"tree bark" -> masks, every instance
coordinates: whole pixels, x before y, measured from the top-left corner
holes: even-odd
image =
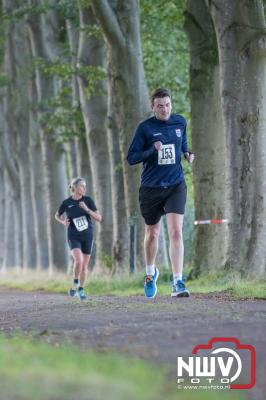
[[[46,195],[47,229],[49,264],[49,270],[51,274],[54,268],[65,271],[68,263],[68,258],[66,244],[66,233],[62,226],[56,223],[54,217],[55,212],[61,202],[66,196],[66,190],[67,186],[65,169],[62,146],[55,143],[55,138],[56,132],[48,131],[43,117],[46,112],[52,112],[47,105],[47,101],[56,95],[58,85],[55,77],[45,76],[37,65],[35,69],[36,79],[36,90],[38,98],[38,116],[40,127],[40,132],[44,173],[44,182]],[[58,41],[60,26],[58,16],[54,10],[49,10],[44,14],[32,18],[28,17],[29,35],[33,57],[38,57],[48,62],[59,61]],[[35,6],[37,0],[30,0],[30,5]]]
[[[1,96],[4,100],[1,104],[1,114],[3,118],[1,122],[1,142],[2,156],[4,168],[4,237],[3,239],[4,243],[3,268],[15,266],[21,267],[24,263],[23,254],[23,244],[22,239],[27,240],[27,237],[23,238],[22,213],[23,207],[21,207],[22,202],[20,180],[20,166],[18,160],[15,156],[17,154],[18,122],[19,96],[16,79],[17,67],[15,60],[15,53],[14,42],[16,42],[14,36],[16,32],[14,21],[8,21],[5,25],[5,36],[4,51],[3,70],[8,79],[7,85],[1,91]],[[15,1],[9,2],[3,1],[3,11],[8,14],[12,12],[16,7]],[[12,236],[15,240],[9,240]]]
[[[0,237],[2,238],[4,238],[4,207],[5,203],[4,188],[4,166],[3,166],[1,158],[0,159],[0,185],[2,188],[2,190],[0,192]],[[0,242],[0,271],[1,271],[3,264],[4,246],[3,239]],[[0,116],[0,122],[2,119],[0,114]],[[0,112],[1,114],[1,109]]]
[[[139,16],[138,1],[132,0],[125,2],[120,0],[116,1],[92,0],[93,9],[98,20],[102,28],[108,47],[108,79],[110,86],[110,93],[113,105],[114,117],[117,121],[120,149],[122,157],[122,164],[124,179],[127,216],[129,219],[131,211],[136,211],[138,207],[138,191],[136,190],[139,184],[139,168],[129,168],[126,158],[127,153],[136,125],[145,117],[149,115],[149,106],[147,85],[145,79],[140,40]]]
[[[149,112],[148,90],[145,79],[140,40],[139,17],[138,0],[132,0],[125,2],[121,0],[116,1],[96,0],[92,0],[92,7],[103,31],[108,50],[108,64],[107,68],[108,84],[108,125],[111,130],[112,128],[111,145],[114,149],[118,140],[121,156],[121,167],[123,172],[124,200],[122,198],[122,191],[119,195],[119,222],[117,222],[117,227],[122,224],[124,228],[129,226],[130,215],[138,210],[138,192],[140,169],[137,167],[132,168],[127,165],[126,158],[127,152],[135,129],[137,125],[143,118],[148,116]],[[128,231],[118,241],[118,249],[117,253],[121,255],[121,266],[125,267],[128,263]],[[138,241],[142,240],[141,235],[138,235]],[[125,213],[123,207],[123,201],[125,201]],[[119,166],[115,164],[116,171]],[[122,242],[124,249],[120,248]],[[117,206],[113,203],[113,207]]]
[[[66,22],[67,33],[68,35],[69,46],[71,53],[71,66],[74,72],[77,64],[77,56],[79,37],[79,33],[77,29],[74,25],[72,21],[67,19]],[[71,141],[65,144],[67,151],[69,159],[69,168],[70,180],[78,176],[77,154],[78,148],[78,138],[74,137]],[[72,100],[72,107],[77,107],[79,103],[79,91],[78,86],[77,77],[74,73],[72,76],[71,82],[72,94],[71,92]]]
[[[190,48],[190,87],[191,109],[192,146],[195,157],[193,172],[195,207],[195,220],[223,219],[228,217],[228,212],[226,200],[226,152],[221,103],[219,92],[219,64],[216,37],[211,17],[204,0],[195,1],[189,0],[187,4],[187,9],[185,15],[185,29],[188,35]],[[207,272],[218,269],[224,266],[226,258],[228,227],[224,225],[199,225],[195,227],[195,245],[193,265],[193,274],[198,275],[202,272]]]
[[[125,271],[129,262],[129,240],[128,229],[129,221],[126,215],[125,193],[123,175],[121,165],[122,162],[119,147],[119,138],[117,134],[118,129],[114,115],[112,100],[112,95],[110,90],[110,86],[108,83],[108,108],[107,123],[108,145],[110,161],[111,186],[112,188],[111,194],[112,204],[113,228],[113,238],[112,261],[112,274]]]
[[[93,172],[92,177],[92,182],[93,194],[97,207],[103,215],[103,222],[97,226],[95,243],[97,248],[95,264],[100,265],[105,256],[111,256],[113,230],[112,232],[112,217],[110,200],[111,196],[110,169],[110,164],[107,141],[106,123],[105,125],[107,111],[106,90],[105,85],[103,81],[98,82],[96,86],[96,92],[89,96],[86,93],[86,87],[88,83],[88,79],[82,72],[78,74],[78,79],[80,100],[86,131],[86,137],[89,161]],[[104,55],[105,48],[102,38],[94,37],[87,37],[84,28],[95,25],[95,18],[92,12],[91,8],[85,8],[79,4],[80,26],[81,30],[79,39],[78,60],[78,67],[104,67],[105,53]]]
[[[42,155],[41,142],[39,132],[40,128],[38,122],[37,110],[36,106],[37,102],[37,96],[35,84],[35,76],[33,75],[28,83],[28,95],[30,103],[29,116],[29,128],[30,136],[29,145],[30,147],[29,152],[29,156],[31,167],[31,195],[33,204],[34,226],[36,249],[36,270],[47,269],[49,265],[48,244],[46,224],[47,219],[45,199],[46,195],[45,190],[43,169],[42,159]]]
[[[21,196],[21,204],[16,206],[21,208],[22,223],[21,228],[23,250],[23,268],[36,268],[36,247],[34,231],[34,227],[35,223],[32,203],[31,188],[31,177],[30,170],[31,168],[29,154],[29,104],[28,97],[24,95],[27,93],[28,67],[29,56],[26,38],[26,29],[24,20],[19,20],[14,25],[12,31],[12,44],[11,42],[12,51],[10,54],[10,61],[13,65],[12,87],[13,101],[9,111],[12,116],[15,132],[17,149],[16,154],[17,163],[18,167]],[[14,8],[17,6],[17,2],[13,2]]]
[[[215,28],[219,51],[221,84],[220,91],[222,102],[229,170],[229,183],[230,195],[229,199],[230,213],[229,246],[226,265],[229,270],[237,270],[244,274],[264,276],[265,272],[266,254],[266,231],[265,227],[266,213],[266,113],[265,95],[266,91],[266,47],[265,20],[262,0],[251,1],[229,0],[206,1],[211,14]]]

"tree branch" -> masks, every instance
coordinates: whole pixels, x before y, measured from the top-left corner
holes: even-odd
[[[102,28],[107,41],[110,45],[114,45],[122,47],[124,45],[125,39],[119,25],[117,17],[114,12],[110,4],[107,0],[91,0],[91,3],[93,11]]]

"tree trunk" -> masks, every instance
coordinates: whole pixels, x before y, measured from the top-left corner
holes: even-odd
[[[110,86],[108,83],[108,108],[107,123],[108,145],[110,161],[111,184],[112,190],[111,194],[112,204],[113,226],[113,238],[112,261],[112,274],[123,272],[129,265],[129,237],[128,232],[129,220],[127,219],[126,212],[124,183],[121,165],[122,162],[119,147],[119,139],[117,133],[118,129],[114,115]]]
[[[66,196],[66,190],[67,186],[65,169],[62,146],[55,143],[55,132],[48,131],[45,122],[44,116],[46,112],[53,112],[46,103],[57,94],[57,83],[55,77],[45,76],[38,66],[36,66],[36,88],[38,99],[38,114],[40,129],[44,175],[44,180],[46,196],[47,228],[49,263],[49,270],[51,274],[54,267],[59,270],[65,271],[68,263],[68,258],[66,244],[66,232],[61,225],[55,222],[54,215],[60,203]],[[58,61],[59,57],[58,46],[58,40],[60,28],[58,16],[54,10],[50,10],[40,17],[28,18],[29,34],[32,53],[33,57],[38,57],[47,62],[51,62]],[[35,0],[31,0],[30,5],[36,5]]]
[[[14,90],[15,85],[16,69],[14,58],[14,50],[13,46],[14,38],[14,21],[8,21],[5,26],[5,32],[4,54],[3,67],[4,73],[8,78],[8,83],[1,91],[1,96],[4,100],[1,104],[1,115],[3,119],[1,122],[1,134],[0,141],[2,153],[2,158],[4,169],[4,239],[3,268],[15,266],[21,267],[23,264],[22,239],[21,191],[19,177],[19,166],[14,157],[17,151],[16,142],[16,137],[18,130],[16,115],[17,97]],[[9,2],[3,1],[3,11],[10,14],[15,7],[14,2]],[[9,239],[13,237],[14,241]]]
[[[82,111],[86,132],[88,155],[93,173],[92,178],[93,193],[96,204],[103,216],[103,222],[99,225],[97,225],[95,242],[97,250],[96,255],[96,265],[99,265],[106,256],[111,256],[112,242],[112,217],[110,200],[111,196],[110,171],[110,163],[107,142],[107,135],[105,123],[107,110],[107,105],[105,93],[105,89],[103,81],[98,82],[96,86],[96,92],[89,97],[86,93],[86,87],[89,81],[82,72],[78,76],[79,92]],[[100,38],[86,36],[85,29],[87,27],[95,25],[95,19],[90,8],[85,8],[79,5],[80,25],[81,31],[79,40],[78,61],[78,67],[104,67],[104,41]]]
[[[4,235],[4,208],[5,202],[4,183],[4,169],[1,158],[0,161],[0,185],[2,189],[0,192],[0,236],[2,239],[0,242],[0,272],[1,270],[3,265],[4,245],[3,241]],[[0,121],[2,119],[0,115]]]
[[[3,247],[3,259],[2,270],[5,270],[10,267],[21,267],[22,263],[22,246],[20,225],[21,221],[21,213],[17,206],[17,199],[14,193],[10,178],[8,175],[7,171],[5,171],[4,176],[4,186],[3,188],[5,196],[4,203],[4,226]]]
[[[185,28],[189,38],[190,52],[190,84],[192,139],[192,146],[195,157],[193,172],[195,204],[195,220],[223,219],[228,217],[228,210],[226,204],[226,186],[225,141],[220,97],[219,92],[219,64],[216,37],[212,21],[204,0],[195,1],[189,0],[187,4],[187,9],[185,15]],[[195,275],[212,270],[216,270],[224,266],[226,257],[228,230],[227,224],[221,225],[199,225],[195,227],[195,254],[193,263],[194,267],[193,271]]]
[[[266,117],[266,105],[265,101],[266,85],[266,43],[264,9],[262,0],[257,0],[252,2],[236,0],[211,0],[207,2],[215,27],[219,51],[221,86],[221,95],[228,156],[230,197],[229,201],[230,211],[229,248],[226,265],[229,270],[237,270],[245,274],[260,276],[265,275],[266,253],[266,231],[265,227],[266,213]]]
[[[7,121],[8,107],[7,105],[9,97],[8,91],[9,93],[10,88],[7,88],[4,102],[0,104],[0,134],[1,158],[3,187],[1,192],[3,196],[1,200],[2,210],[1,229],[3,233],[2,238],[2,249],[3,251],[1,256],[2,262],[2,270],[6,269],[7,267],[22,266],[22,254],[21,229],[21,210],[18,206],[20,203],[20,189],[18,176],[18,172],[11,154],[15,153],[11,150],[12,146],[11,142],[12,134],[11,128]],[[13,241],[9,239],[13,237]]]
[[[123,183],[125,196],[125,211],[123,208],[122,192],[119,193],[120,204],[118,204],[119,210],[119,221],[115,223],[120,230],[121,223],[124,228],[123,236],[118,239],[118,244],[122,242],[122,246],[118,251],[121,255],[121,267],[128,265],[128,228],[125,235],[125,226],[129,226],[130,215],[138,210],[138,192],[140,169],[137,167],[132,168],[127,164],[126,159],[127,152],[135,129],[137,125],[142,119],[148,115],[149,111],[148,93],[144,73],[140,41],[139,17],[138,0],[132,0],[125,2],[121,0],[116,1],[92,0],[92,6],[95,14],[102,28],[108,49],[108,127],[114,129],[110,138],[112,147],[117,146],[116,142],[119,141],[119,145],[121,156],[121,166],[123,173]],[[138,234],[138,241],[143,240]],[[114,164],[117,172],[118,165]]]
[[[108,78],[110,86],[110,93],[113,105],[114,114],[113,115],[117,120],[120,149],[122,157],[122,164],[124,179],[127,216],[129,219],[131,211],[136,211],[138,207],[138,191],[136,190],[139,185],[139,169],[129,167],[126,161],[127,152],[136,126],[140,121],[149,114],[149,109],[148,92],[144,72],[140,40],[139,15],[138,0],[132,0],[125,2],[121,0],[110,2],[103,0],[98,1],[92,0],[92,3],[95,14],[101,25],[108,47],[108,55],[109,59],[108,68]]]
[[[4,257],[5,249],[4,245],[5,223],[4,225],[5,217],[5,199],[6,195],[5,180],[4,176],[5,174],[5,166],[4,159],[2,155],[3,153],[3,149],[2,145],[4,138],[5,120],[4,109],[3,98],[5,90],[1,89],[0,94],[0,147],[1,151],[0,162],[0,184],[2,188],[0,195],[0,236],[2,239],[0,243],[0,270],[4,269],[3,268],[4,262]]]
[[[44,182],[43,165],[40,161],[42,158],[42,153],[40,140],[38,119],[36,106],[37,102],[37,97],[36,88],[34,82],[35,78],[33,75],[32,78],[28,83],[28,96],[30,100],[29,121],[29,126],[30,138],[29,145],[30,147],[29,152],[29,156],[31,167],[31,194],[33,205],[35,241],[36,243],[36,270],[47,269],[49,265],[48,246],[46,223],[47,219],[45,199],[45,189]]]
[[[75,138],[74,137],[73,141],[66,143],[65,145],[67,156],[67,160],[68,170],[67,168],[68,176],[68,181],[78,176],[77,154],[77,150],[78,146],[77,141],[79,139]]]
[[[26,38],[26,30],[24,20],[19,20],[13,25],[12,33],[11,46],[12,50],[9,55],[10,61],[13,65],[12,90],[13,101],[10,107],[9,112],[12,116],[17,149],[16,154],[16,159],[18,167],[21,197],[21,204],[17,204],[17,207],[21,207],[22,224],[21,229],[23,249],[23,268],[36,268],[36,247],[34,229],[35,224],[32,203],[30,174],[29,147],[29,106],[28,97],[24,95],[27,91],[27,72],[29,56]],[[15,9],[16,2],[13,3]]]
[[[74,72],[77,65],[77,56],[79,37],[79,33],[77,29],[74,25],[72,21],[67,19],[66,22],[67,31],[70,51],[71,51],[71,66]],[[78,150],[78,138],[74,137],[71,141],[65,144],[67,151],[69,159],[69,168],[70,180],[78,176],[77,154]],[[72,100],[72,107],[75,108],[79,105],[79,91],[78,86],[77,77],[74,73],[72,76],[71,82],[72,94],[71,92]]]

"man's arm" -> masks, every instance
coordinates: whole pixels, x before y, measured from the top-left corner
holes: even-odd
[[[182,136],[182,151],[185,157],[185,154],[189,152],[188,149],[187,142],[186,131],[186,127],[187,125],[185,120],[185,125],[184,130]]]
[[[186,129],[186,122],[185,125],[184,131],[182,137],[182,151],[184,155],[184,158],[190,163],[192,163],[194,159],[194,155],[193,152],[189,151],[188,148],[187,144]]]
[[[155,152],[156,150],[153,144],[147,149],[143,151],[143,148],[145,144],[145,139],[144,134],[140,126],[137,129],[132,142],[130,146],[128,151],[127,160],[130,165],[134,165],[143,162]]]

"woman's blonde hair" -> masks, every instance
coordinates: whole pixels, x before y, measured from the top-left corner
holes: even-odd
[[[79,182],[84,181],[82,182],[86,182],[84,178],[80,177],[75,177],[75,179],[74,177],[69,185],[69,188],[73,193],[75,189],[79,183]]]

